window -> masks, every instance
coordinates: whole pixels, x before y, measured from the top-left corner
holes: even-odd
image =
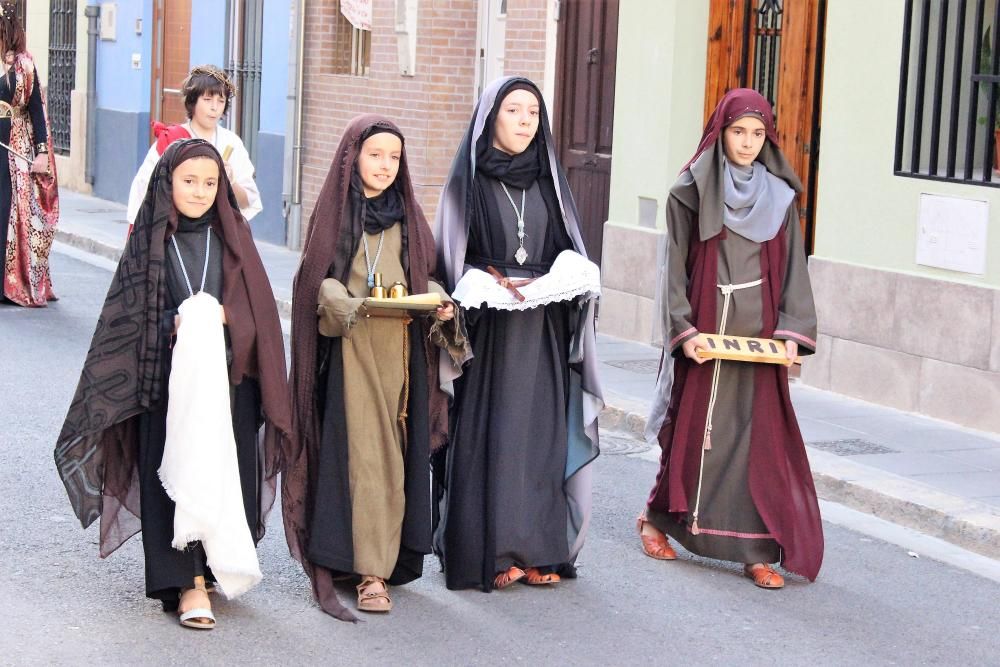
[[[70,152],[71,126],[71,93],[75,86],[76,56],[76,0],[51,0],[50,5],[49,38],[49,68],[47,98],[47,109],[51,127],[54,152],[65,155]]]
[[[917,2],[906,0],[905,4],[894,164],[895,175],[1000,186],[1000,174],[997,170],[996,138],[1000,129],[1000,0],[924,0]]]
[[[333,60],[329,68],[330,73],[359,76],[367,76],[369,72],[371,59],[371,31],[355,27],[341,12],[337,10],[333,30]]]

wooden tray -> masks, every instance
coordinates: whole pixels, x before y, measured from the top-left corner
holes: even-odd
[[[364,300],[364,305],[370,314],[394,316],[398,313],[421,312],[427,312],[434,311],[443,305],[440,296],[435,293],[426,293],[397,298],[390,298],[378,299],[370,297]]]
[[[790,366],[792,362],[786,358],[786,351],[784,341],[780,340],[713,334],[702,334],[709,344],[709,349],[698,349],[698,357],[757,363],[769,363]]]

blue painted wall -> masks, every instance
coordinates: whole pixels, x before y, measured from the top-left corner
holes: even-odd
[[[202,64],[212,64],[222,68],[226,67],[225,38],[227,27],[226,0],[192,0],[190,62],[191,66]]]
[[[97,196],[114,201],[126,203],[132,179],[149,147],[149,128],[152,33],[152,0],[117,0],[116,40],[98,40],[96,89],[97,97],[97,136],[91,138],[95,143],[94,191]],[[135,52],[140,55],[140,69],[132,69],[132,56]],[[142,33],[137,35],[135,29],[137,18],[142,20]]]
[[[118,0],[117,40],[99,41],[97,60],[97,124],[94,192],[99,197],[126,203],[132,178],[148,149],[153,21],[153,0]],[[286,104],[291,16],[291,0],[265,0],[263,22],[260,127],[258,136],[257,179],[264,207],[253,223],[254,233],[260,239],[280,244],[285,243],[285,226],[282,208],[283,162],[286,133]],[[226,67],[225,36],[228,25],[225,0],[192,0],[190,59],[192,65],[209,63]],[[132,69],[131,62],[133,52],[141,55],[141,69]],[[136,35],[134,27],[137,18],[142,20],[142,35]],[[98,0],[87,0],[91,4],[100,4]]]
[[[283,245],[286,239],[286,230],[282,205],[283,165],[286,130],[286,101],[288,81],[288,69],[291,28],[291,0],[265,0],[263,22],[261,91],[260,126],[257,142],[257,152],[256,177],[263,204],[263,210],[252,222],[255,238]]]
[[[286,104],[291,26],[291,0],[265,0],[263,24],[265,26],[262,43],[262,57],[263,67],[261,83],[261,108],[260,131],[284,135],[286,120]]]

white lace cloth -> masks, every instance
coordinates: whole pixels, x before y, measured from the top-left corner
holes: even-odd
[[[483,307],[509,311],[530,309],[552,303],[571,300],[577,297],[595,298],[601,296],[600,267],[574,251],[566,250],[558,255],[549,272],[528,285],[516,289],[526,298],[523,302],[518,301],[507,288],[503,287],[488,273],[479,269],[469,269],[459,281],[452,296],[463,308],[472,309]]]
[[[179,305],[181,320],[173,350],[169,386],[165,445],[159,475],[164,488],[176,505],[172,546],[180,551],[193,541],[201,541],[210,567],[226,597],[233,598],[255,586],[263,578],[245,514],[231,413],[229,380],[219,301],[206,292],[200,292]]]

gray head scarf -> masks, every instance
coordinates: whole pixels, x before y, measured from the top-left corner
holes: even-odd
[[[763,243],[773,238],[780,229],[795,192],[785,181],[771,174],[762,163],[756,161],[748,166],[735,165],[723,157],[723,182],[725,206],[723,210],[724,225],[735,233],[757,243]]]

